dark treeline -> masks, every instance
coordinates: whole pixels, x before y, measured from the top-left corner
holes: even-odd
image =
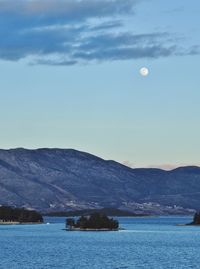
[[[76,221],[72,218],[68,218],[66,221],[66,226],[69,227],[70,227],[70,229],[76,228],[85,229],[104,229],[115,230],[119,228],[119,224],[118,221],[111,218],[109,218],[104,214],[94,213],[87,217],[86,216],[82,216]]]
[[[113,216],[122,217],[129,216],[134,217],[143,216],[147,216],[144,214],[137,214],[129,211],[117,209],[118,208],[103,208],[99,209],[91,209],[75,210],[55,212],[45,213],[44,215],[48,216],[69,217],[82,216],[86,216],[96,213],[104,214],[108,216]]]
[[[11,222],[30,223],[41,223],[43,222],[43,218],[41,214],[33,210],[29,210],[22,208],[14,208],[6,206],[1,206],[0,209],[0,222]]]

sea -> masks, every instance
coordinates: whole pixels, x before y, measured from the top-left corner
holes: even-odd
[[[54,268],[59,269],[190,269],[200,269],[200,227],[188,226],[177,226],[177,224],[184,224],[193,221],[191,216],[172,216],[167,217],[124,217],[118,218],[120,225],[124,230],[109,232],[83,232],[77,231],[71,232],[63,230],[65,227],[65,218],[45,217],[45,224],[37,225],[4,225],[0,226],[0,269],[50,269]]]

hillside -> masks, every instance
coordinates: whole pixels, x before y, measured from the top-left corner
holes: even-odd
[[[147,215],[135,214],[131,212],[114,208],[102,208],[100,209],[90,209],[76,210],[72,210],[64,212],[53,212],[45,214],[47,216],[67,217],[84,216],[88,216],[94,213],[96,213],[109,216],[126,217],[138,217],[145,216]]]
[[[82,209],[107,207],[118,208],[125,210],[130,210],[139,213],[154,213],[158,214],[167,213],[181,213],[185,212],[182,208],[200,209],[200,167],[184,167],[176,169],[172,171],[166,171],[159,169],[132,169],[116,162],[112,161],[107,161],[90,154],[70,149],[45,149],[29,150],[20,148],[8,150],[0,150],[0,204],[20,207],[33,208],[44,212],[53,211],[78,210]]]

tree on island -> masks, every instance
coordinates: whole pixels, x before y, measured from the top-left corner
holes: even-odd
[[[43,222],[43,218],[41,214],[33,210],[29,210],[22,208],[14,208],[7,206],[0,206],[0,222],[10,222],[29,223],[41,223]]]
[[[75,222],[73,218],[68,218],[66,221],[66,226],[69,226],[71,230],[75,225]]]
[[[82,216],[76,221],[72,218],[68,218],[66,221],[66,227],[70,226],[70,229],[94,229],[98,230],[99,229],[116,230],[119,228],[119,224],[117,220],[112,219],[114,218],[109,218],[104,214],[94,213],[87,217],[83,216]]]

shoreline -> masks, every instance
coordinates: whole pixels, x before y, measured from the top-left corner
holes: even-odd
[[[175,226],[195,226],[200,227],[200,224],[196,224],[190,223],[188,224],[178,224]]]
[[[106,229],[63,229],[63,230],[71,232],[77,232],[75,231],[86,232],[102,232],[115,231],[119,231],[119,229],[112,229],[114,230]]]
[[[26,225],[41,224],[45,224],[42,222],[0,222],[0,226],[3,225],[1,226],[6,225]]]
[[[109,229],[105,228],[99,229],[85,228],[86,229],[82,228],[83,229],[79,228],[75,228],[69,229],[71,228],[64,228],[66,229],[61,229],[67,231],[73,231],[71,232],[76,231],[86,231],[91,232],[89,231],[93,232],[91,231],[97,231],[102,232],[100,231],[104,232],[107,231],[105,232],[110,231],[115,231],[126,230],[123,228],[113,229]]]
[[[0,225],[17,225],[21,223],[18,222],[0,222]]]

